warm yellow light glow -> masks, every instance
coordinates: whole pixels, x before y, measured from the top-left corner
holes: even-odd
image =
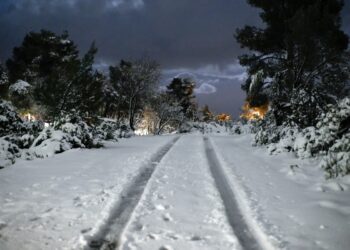
[[[217,121],[222,122],[227,122],[231,120],[231,116],[227,114],[223,113],[216,116]]]
[[[243,112],[240,117],[245,119],[248,120],[256,120],[263,119],[269,109],[269,105],[268,103],[258,107],[251,107],[249,103],[247,102],[246,102],[243,107]]]
[[[23,120],[28,121],[37,121],[37,117],[34,115],[28,112],[26,113],[20,114],[20,116]]]
[[[143,112],[142,117],[142,118],[138,124],[136,129],[135,132],[136,135],[147,135],[153,133],[154,131],[156,116],[155,112],[149,109],[147,109]]]

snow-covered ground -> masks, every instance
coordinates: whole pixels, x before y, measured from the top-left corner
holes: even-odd
[[[173,136],[165,136],[161,137],[136,137],[119,141],[121,142],[107,144],[107,148],[83,150],[71,150],[50,158],[19,162],[12,166],[0,171],[0,250],[9,249],[13,250],[22,249],[70,249],[79,248],[84,241],[84,235],[93,234],[108,217],[111,209],[118,200],[124,186],[137,175],[141,168],[148,164],[152,156],[163,146],[172,140]]]
[[[234,187],[241,198],[240,202],[248,217],[253,218],[263,230],[265,234],[278,241],[277,248],[296,249],[330,249],[345,250],[350,248],[350,175],[340,181],[330,180],[325,180],[323,170],[318,167],[318,160],[303,160],[295,158],[291,153],[283,153],[276,155],[269,155],[266,148],[256,147],[251,147],[253,139],[248,135],[239,136],[213,137],[211,138],[224,168]]]
[[[0,171],[0,249],[89,249],[88,245],[99,248],[101,243],[126,249],[248,249],[350,249],[350,178],[343,178],[341,182],[324,180],[322,169],[317,168],[318,160],[299,160],[291,154],[283,153],[271,156],[265,148],[252,147],[252,135],[221,136],[195,134],[197,135],[136,137],[108,144],[106,148],[89,150],[73,150],[42,160],[22,161]]]

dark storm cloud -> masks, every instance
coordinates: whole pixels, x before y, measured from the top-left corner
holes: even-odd
[[[87,49],[91,42],[95,40],[100,51],[97,57],[108,63],[113,63],[122,58],[133,58],[145,55],[155,58],[166,68],[190,67],[194,68],[209,64],[224,65],[232,62],[242,52],[233,37],[235,29],[246,24],[260,24],[257,10],[248,5],[245,0],[122,0],[0,0],[0,59],[4,60],[10,56],[13,46],[20,44],[25,34],[33,30],[37,31],[43,28],[52,30],[59,33],[65,30],[69,31],[73,39],[83,51]],[[344,29],[350,33],[350,1],[345,1],[346,5],[343,13]]]
[[[84,0],[2,0],[0,4],[0,34],[1,58],[4,59],[9,56],[13,46],[20,43],[26,33],[32,30],[49,29],[59,33],[66,29],[84,51],[94,39],[99,49],[98,57],[108,62],[114,62],[121,58],[148,55],[158,60],[166,67],[194,67],[210,63],[223,64],[233,60],[240,50],[233,37],[234,29],[248,23],[256,23],[258,19],[255,10],[247,5],[244,0],[202,0],[198,1],[180,0]]]
[[[48,29],[58,33],[68,30],[72,39],[76,42],[82,52],[87,50],[93,40],[99,49],[97,57],[97,66],[105,70],[109,64],[115,64],[122,58],[137,58],[141,56],[148,56],[159,61],[164,71],[163,84],[169,83],[172,77],[188,75],[197,81],[197,99],[201,105],[208,104],[215,112],[228,112],[237,117],[245,95],[239,87],[245,78],[244,69],[237,64],[237,55],[243,53],[234,39],[233,35],[236,29],[247,24],[260,25],[258,11],[247,4],[245,0],[0,0],[0,61],[5,61],[11,54],[12,48],[20,44],[25,34],[31,31],[38,31],[42,29]],[[343,28],[350,35],[350,0],[345,0],[346,4],[343,13]]]
[[[345,4],[344,8],[342,12],[342,18],[343,28],[345,32],[349,35],[350,35],[350,0],[344,0]]]

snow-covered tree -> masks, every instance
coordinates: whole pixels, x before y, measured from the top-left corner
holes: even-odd
[[[174,97],[173,100],[174,100],[178,103],[179,103],[186,118],[192,120],[196,119],[197,113],[197,106],[193,99],[195,98],[194,93],[195,83],[190,79],[174,78],[171,83],[167,86],[167,92],[169,95]]]
[[[14,48],[12,57],[7,62],[7,66],[9,73],[9,79],[11,83],[15,83],[19,80],[23,80],[31,85],[31,90],[35,103],[43,107],[45,111],[46,118],[51,120],[56,118],[62,111],[68,111],[74,107],[79,113],[90,113],[96,111],[98,107],[101,90],[102,75],[92,69],[93,59],[97,50],[93,44],[90,49],[82,59],[79,59],[79,52],[74,42],[69,39],[67,31],[61,35],[57,35],[51,31],[42,30],[40,33],[32,32],[26,35],[21,46]]]
[[[9,136],[9,135],[25,133],[26,129],[24,124],[22,120],[18,115],[15,110],[15,109],[10,103],[6,101],[0,100],[0,137]]]
[[[326,156],[321,164],[321,166],[325,169],[328,178],[334,178],[336,177],[350,174],[350,98],[345,98],[334,105],[330,105],[327,112],[322,115],[320,120],[317,125],[319,133],[318,140],[320,146],[327,149]]]
[[[154,127],[155,134],[160,134],[167,126],[172,127],[175,131],[181,124],[185,118],[182,107],[171,95],[164,93],[162,93],[153,98],[152,103],[152,109],[155,113],[155,129]]]
[[[29,122],[23,121],[16,111],[12,104],[6,101],[0,100],[0,138],[9,142],[13,143],[17,147],[22,149],[30,146],[34,139],[40,132],[43,128],[43,123],[38,121],[33,122]]]
[[[340,177],[346,175],[350,175],[350,131],[349,133],[344,134],[341,138],[336,140],[334,144],[329,150],[326,156],[321,163],[321,166],[325,169],[327,178],[335,178]]]
[[[241,46],[251,51],[239,57],[240,63],[248,69],[248,79],[243,87],[248,93],[255,85],[254,77],[261,71],[260,92],[268,95],[269,102],[274,113],[277,124],[280,125],[286,121],[294,123],[301,127],[315,125],[315,117],[320,114],[319,106],[323,110],[326,105],[346,96],[345,86],[349,77],[347,70],[349,58],[347,51],[348,45],[348,37],[341,29],[341,23],[340,14],[345,2],[336,0],[319,0],[305,1],[299,0],[271,1],[249,0],[249,4],[261,9],[261,19],[265,24],[263,28],[251,26],[247,26],[237,30],[236,37]],[[296,115],[289,116],[292,111]]]
[[[205,122],[209,122],[213,121],[214,117],[214,115],[209,109],[208,105],[205,105],[203,109],[202,110],[202,120]]]
[[[117,100],[118,113],[128,119],[130,128],[135,131],[135,119],[145,106],[157,89],[159,82],[160,75],[159,66],[156,62],[148,59],[143,59],[130,62],[122,60],[119,65],[110,68],[110,85],[117,95],[116,102]]]
[[[73,100],[70,100],[71,106],[67,109],[75,109],[85,116],[92,116],[97,115],[102,105],[103,97],[103,85],[105,81],[105,77],[99,72],[93,68],[94,59],[97,49],[93,43],[87,53],[83,57],[80,62],[79,69],[75,77],[71,91],[75,91],[74,92]]]

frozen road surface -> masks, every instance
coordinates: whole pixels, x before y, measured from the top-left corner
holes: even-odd
[[[251,147],[251,136],[174,135],[172,136],[136,137],[109,144],[104,149],[88,150],[73,150],[47,159],[21,162],[0,171],[0,250],[15,249],[128,249],[165,250],[216,249],[220,250],[247,249],[350,249],[350,182],[325,181],[316,162],[296,159],[292,154],[268,155],[266,149]],[[297,170],[290,167],[298,165]]]

